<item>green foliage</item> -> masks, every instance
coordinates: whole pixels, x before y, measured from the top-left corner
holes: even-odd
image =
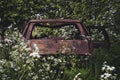
[[[56,25],[55,27],[55,24],[53,29],[52,27],[54,26],[44,26],[46,27],[42,26],[34,26],[34,28],[32,32],[32,38],[52,38],[50,39],[55,38],[70,39],[77,39],[75,38],[80,39],[81,39],[81,36],[78,30],[75,26],[76,25],[69,24],[67,25]]]
[[[21,20],[26,19],[30,19],[31,17],[32,16],[36,14],[45,15],[46,15],[46,18],[66,18],[79,19],[86,23],[88,25],[95,25],[95,24],[99,25],[103,24],[102,25],[110,24],[114,23],[114,13],[116,12],[115,16],[120,16],[116,14],[120,13],[119,12],[119,4],[118,6],[119,1],[115,1],[103,0],[99,1],[95,0],[91,1],[83,1],[85,0],[77,1],[72,1],[74,0],[67,1],[61,0],[51,1],[53,0],[36,1],[28,0],[30,1],[18,0],[12,0],[8,2],[9,1],[2,1],[4,0],[0,1],[1,9],[0,9],[2,13],[0,13],[0,17],[3,22],[6,20],[9,20],[11,22],[19,22]],[[116,19],[115,21],[117,21]]]
[[[5,44],[4,44],[0,42],[0,79],[3,80],[31,80],[29,79],[38,80],[44,79],[51,80],[73,80],[74,76],[79,73],[81,73],[80,77],[84,80],[99,80],[100,78],[101,73],[102,75],[101,69],[103,62],[106,61],[111,65],[116,66],[116,71],[114,72],[118,74],[117,78],[120,79],[120,61],[120,57],[119,53],[120,48],[119,43],[120,45],[120,22],[120,17],[119,19],[120,9],[119,0],[84,0],[78,1],[80,0],[65,0],[34,0],[25,1],[23,0],[0,0],[0,33],[2,33],[1,29],[4,29],[4,27],[10,27],[11,25],[15,27],[20,27],[21,30],[25,19],[38,19],[45,18],[43,19],[54,18],[65,18],[78,19],[80,20],[87,25],[103,25],[107,27],[107,31],[109,32],[110,38],[112,44],[109,50],[100,49],[96,49],[90,57],[86,60],[87,59],[82,56],[76,55],[55,55],[41,56],[40,59],[32,57],[30,57],[28,53],[30,53],[25,43],[21,40],[20,35],[17,34],[18,32],[13,33],[13,30],[6,33],[5,32],[6,37],[6,41]]]
[[[31,79],[36,80],[58,80],[67,80],[65,79],[72,80],[76,78],[77,77],[78,79],[78,77],[84,80],[99,80],[102,73],[101,69],[103,64],[103,62],[107,61],[109,65],[115,66],[116,68],[115,74],[118,74],[117,77],[119,80],[120,76],[118,75],[120,75],[119,70],[120,72],[120,66],[119,68],[120,63],[116,61],[120,59],[120,58],[118,50],[120,50],[120,46],[115,44],[116,45],[112,45],[112,47],[108,50],[107,50],[100,48],[95,50],[92,55],[88,57],[75,54],[62,54],[54,55],[38,56],[40,57],[34,56],[30,56],[29,54],[31,53],[29,47],[28,49],[27,45],[21,37],[21,35],[17,31],[19,30],[14,29],[10,29],[6,32],[5,43],[0,43],[0,51],[1,49],[0,58],[0,79],[3,80],[11,80],[9,79],[17,80],[15,79],[22,80],[27,80]],[[115,62],[117,63],[114,63]]]

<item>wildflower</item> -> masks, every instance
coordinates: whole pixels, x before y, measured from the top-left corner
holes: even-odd
[[[57,59],[58,62],[62,62],[61,59]]]
[[[30,54],[30,56],[40,58],[40,55],[36,52],[34,52]]]
[[[116,69],[114,68],[116,67],[112,66],[107,65],[107,64],[106,60],[103,64],[102,71],[104,72],[100,77],[101,80],[106,80],[110,79],[111,80],[115,80],[117,76],[115,73],[112,72]]]
[[[3,69],[2,65],[1,67],[0,65],[0,72],[4,72]]]
[[[21,41],[20,45],[24,45],[23,41],[22,43]]]
[[[11,29],[12,27],[12,23],[9,27],[8,25],[8,29]]]
[[[109,73],[104,73],[104,77],[106,78],[108,78],[113,75]]]
[[[3,59],[1,60],[0,61],[0,65],[4,65],[6,62],[7,61]]]
[[[22,38],[24,36],[21,34],[19,34],[19,37]]]
[[[37,80],[38,78],[38,76],[36,75],[35,76],[34,75],[32,79],[34,80]]]
[[[50,70],[50,64],[45,64],[47,72],[48,71]]]
[[[87,61],[88,59],[88,57],[86,57],[83,59]]]
[[[31,51],[31,48],[25,48],[26,51]]]
[[[50,70],[50,73],[53,73],[53,70]]]
[[[104,65],[102,68],[103,72],[106,68]]]
[[[116,70],[115,69],[115,67],[113,65],[110,69],[110,71]]]
[[[46,60],[45,56],[44,58],[42,58],[43,61],[47,61]]]
[[[0,42],[0,47],[2,47],[2,44]]]
[[[12,42],[11,40],[6,38],[5,41],[5,42],[9,42],[7,43]]]
[[[11,48],[15,49],[13,48],[18,48],[19,46],[20,45],[16,45]]]
[[[79,73],[76,75],[75,76],[73,80],[77,80],[77,78],[80,80],[81,80],[83,79],[77,77],[82,74],[80,73]]]
[[[104,78],[104,75],[101,75],[101,78]]]
[[[39,72],[42,72],[44,70],[40,69]]]
[[[55,58],[52,56],[50,56],[51,60],[53,60]]]
[[[22,47],[23,49],[27,48],[27,45],[26,45]]]
[[[18,28],[14,28],[15,32],[17,29]]]
[[[61,75],[63,72],[64,71],[61,71]]]

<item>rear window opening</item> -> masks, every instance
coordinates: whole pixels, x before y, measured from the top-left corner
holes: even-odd
[[[61,24],[63,23],[57,24],[51,24],[53,25],[46,23],[48,24],[35,24],[33,27],[31,34],[31,39],[58,39],[67,40],[71,40],[75,39],[80,40],[82,39],[81,34],[76,24]]]

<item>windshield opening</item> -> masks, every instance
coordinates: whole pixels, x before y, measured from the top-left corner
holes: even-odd
[[[45,23],[47,24],[35,24],[33,27],[31,34],[31,39],[58,39],[56,38],[61,39],[65,40],[63,39],[67,40],[78,39],[82,39],[81,36],[80,32],[76,24],[65,24],[59,23],[54,25],[52,24],[53,25],[49,24]]]

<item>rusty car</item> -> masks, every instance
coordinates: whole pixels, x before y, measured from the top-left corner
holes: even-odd
[[[90,37],[93,36],[90,34],[92,31],[94,29],[94,30],[98,28],[85,28],[87,27],[82,23],[82,22],[78,20],[66,19],[45,19],[41,20],[31,20],[26,23],[24,28],[23,35],[23,36],[27,42],[29,47],[30,47],[32,51],[36,51],[40,53],[38,54],[56,54],[61,53],[65,54],[65,53],[69,54],[78,53],[76,54],[87,55],[91,55],[92,52],[94,48],[103,47],[108,47],[109,45],[109,38],[107,33],[106,30],[102,28],[98,29],[98,33],[101,33],[102,35],[102,40],[94,40]]]

